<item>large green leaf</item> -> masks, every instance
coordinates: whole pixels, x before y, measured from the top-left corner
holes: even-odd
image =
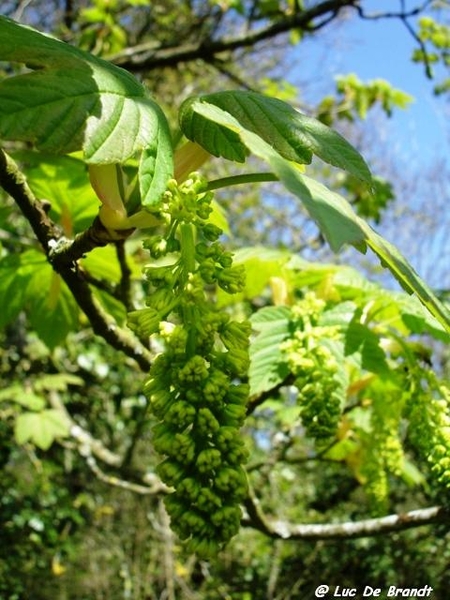
[[[52,349],[62,342],[70,332],[76,329],[79,323],[79,309],[72,295],[59,274],[55,273],[49,263],[43,263],[30,281],[27,291],[27,303],[28,313],[31,325],[44,343]]]
[[[142,205],[151,208],[160,198],[163,193],[166,189],[168,180],[173,174],[173,160],[171,139],[169,130],[165,119],[160,119],[159,124],[158,133],[153,138],[150,144],[142,153],[139,168],[139,185]]]
[[[259,136],[243,127],[235,117],[216,106],[197,100],[189,104],[189,112],[183,119],[189,124],[189,114],[199,114],[204,120],[204,128],[210,123],[210,137],[216,127],[221,132],[227,129],[233,133],[251,153],[268,163],[275,174],[290,192],[301,200],[311,216],[317,223],[333,250],[337,251],[345,244],[351,244],[364,253],[368,245],[379,258],[383,265],[388,268],[408,293],[415,293],[420,300],[445,329],[450,332],[450,312],[437,298],[397,249],[374,231],[365,221],[357,216],[350,205],[342,196],[329,190],[321,184],[303,175],[296,165],[282,157],[276,150]],[[200,139],[194,136],[193,140],[202,145],[202,135]],[[187,132],[195,134],[196,130]]]
[[[205,119],[201,112],[197,110],[198,103],[206,103],[219,108],[235,118],[239,124],[247,130],[255,133],[272,147],[283,157],[291,161],[301,163],[310,163],[314,154],[331,165],[342,168],[367,183],[371,183],[371,174],[364,160],[354,147],[339,134],[316,119],[302,114],[283,101],[248,91],[225,91],[187,100],[180,109],[180,119],[182,128],[187,137],[202,145],[210,152],[215,155],[242,162],[248,154],[248,148],[245,142],[229,128],[220,126],[214,128]]]
[[[32,267],[32,263],[27,263],[28,252],[21,255],[15,254],[6,256],[0,260],[0,304],[1,308],[0,315],[0,330],[14,320],[23,308],[26,298],[26,291],[28,284],[33,272]]]
[[[41,410],[45,407],[46,403],[45,399],[41,396],[28,389],[24,386],[18,383],[0,390],[0,402],[14,402],[30,410],[37,411]]]
[[[32,249],[26,251],[19,255],[9,255],[0,261],[0,305],[2,309],[0,313],[0,328],[13,321],[22,310],[26,312],[30,320],[31,325],[41,339],[48,347],[53,348],[64,340],[67,334],[78,326],[79,310],[75,301],[61,277],[55,273],[43,254]]]
[[[0,61],[24,63],[34,71],[4,79],[0,84],[0,138],[33,142],[38,149],[54,153],[67,153],[82,149],[88,162],[101,164],[123,162],[137,152],[164,140],[164,152],[170,147],[168,128],[163,114],[158,106],[147,94],[143,86],[129,73],[96,57],[30,28],[24,27],[4,17],[0,17]]]
[[[27,180],[35,195],[50,202],[50,217],[60,224],[67,236],[83,231],[91,224],[98,212],[99,202],[90,184],[86,166],[83,160],[74,156],[57,156],[31,151],[20,151],[13,154],[14,159],[24,164],[26,168]]]

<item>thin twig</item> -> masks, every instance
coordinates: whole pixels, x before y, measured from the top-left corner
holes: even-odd
[[[80,309],[84,312],[92,326],[93,332],[106,340],[112,347],[123,352],[137,362],[143,371],[147,372],[151,364],[151,354],[130,331],[121,328],[111,316],[106,313],[94,296],[82,273],[73,262],[58,260],[57,246],[61,245],[67,247],[61,231],[49,217],[45,209],[45,205],[36,198],[28,185],[24,176],[20,171],[17,164],[0,148],[0,185],[15,201],[28,221],[52,266],[60,275],[68,287]]]
[[[131,293],[131,275],[132,273],[126,258],[125,247],[125,240],[120,240],[115,243],[116,249],[116,253],[121,271],[121,278],[119,286],[119,290],[120,298],[127,310],[130,311],[134,309]]]
[[[201,40],[197,43],[190,43],[173,47],[155,47],[154,42],[143,44],[108,57],[110,61],[132,72],[155,69],[165,66],[171,66],[200,59],[211,63],[220,53],[253,47],[259,42],[270,39],[295,29],[308,31],[315,27],[313,21],[331,14],[333,19],[343,8],[355,6],[355,0],[326,0],[308,9],[288,15],[258,29],[247,31],[242,35],[230,38]]]

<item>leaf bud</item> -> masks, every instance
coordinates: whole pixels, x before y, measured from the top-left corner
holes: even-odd
[[[166,509],[171,517],[173,521],[179,521],[188,509],[188,506],[177,493],[171,493],[164,498],[164,502]]]
[[[219,286],[227,292],[231,294],[237,293],[243,290],[245,283],[245,269],[243,265],[238,265],[240,266],[228,267],[217,271],[217,278]]]
[[[189,425],[193,423],[196,413],[195,408],[187,402],[182,400],[178,400],[170,406],[164,416],[165,421],[169,424],[181,430],[185,429]]]
[[[205,407],[201,407],[198,411],[196,419],[196,430],[203,436],[213,433],[219,430],[220,426],[219,422],[210,410]]]
[[[246,407],[241,405],[231,404],[225,406],[222,410],[220,419],[222,424],[227,425],[233,427],[240,427],[243,423],[245,419],[246,413]]]
[[[171,454],[173,453],[172,449],[174,440],[174,433],[172,429],[168,427],[165,423],[159,423],[153,427],[152,432],[152,440],[155,450],[161,454]]]
[[[152,307],[151,307],[129,312],[127,316],[127,324],[130,329],[143,338],[148,337],[158,331],[161,318],[160,313]]]
[[[189,463],[193,462],[195,455],[195,443],[191,436],[187,434],[180,433],[176,433],[173,437],[173,442],[168,452],[166,452],[169,456],[181,458],[184,462]]]
[[[171,405],[174,401],[173,395],[166,389],[162,389],[151,393],[147,396],[150,402],[150,406],[153,412],[157,417],[162,419],[167,413]],[[144,387],[144,393],[146,390]]]
[[[161,236],[153,236],[143,243],[144,248],[148,249],[152,257],[156,259],[166,255],[167,253],[167,242],[165,238]]]
[[[202,356],[198,355],[194,355],[180,370],[178,374],[178,380],[183,383],[186,382],[188,383],[199,382],[206,379],[208,376],[208,364],[206,360]]]
[[[156,472],[165,483],[171,486],[175,486],[184,478],[185,474],[185,467],[181,464],[172,459],[166,459],[156,467]]]
[[[221,468],[215,478],[214,483],[215,487],[220,491],[224,493],[230,493],[234,492],[233,496],[239,496],[240,500],[246,496],[248,489],[247,478],[243,469],[239,466],[230,467],[226,466]]]
[[[238,384],[231,384],[227,392],[226,400],[227,404],[235,404],[239,405],[246,406],[248,400],[249,392],[249,384],[240,383]]]
[[[218,369],[215,369],[210,372],[210,376],[206,381],[203,387],[203,393],[205,400],[209,403],[214,404],[221,401],[225,396],[228,390],[230,384],[227,375]]]
[[[191,503],[195,503],[201,491],[201,486],[195,478],[191,477],[187,477],[182,480],[178,486],[177,491],[179,495],[187,498]]]
[[[221,507],[222,503],[220,497],[216,494],[209,488],[203,487],[200,492],[196,504],[199,509],[205,512],[209,513]]]
[[[251,331],[251,324],[247,321],[238,322],[234,321],[229,321],[222,327],[220,329],[219,333],[222,341],[227,349],[234,347],[246,348],[249,344],[249,338]]]
[[[196,465],[200,473],[207,473],[216,469],[219,467],[222,461],[222,457],[220,451],[215,448],[208,448],[200,452],[197,458]]]
[[[195,554],[202,559],[206,559],[214,557],[220,549],[220,545],[215,539],[209,538],[210,539],[193,537],[187,541],[186,547],[189,553]]]
[[[205,238],[210,241],[215,241],[222,235],[223,231],[222,229],[215,225],[211,223],[209,223],[202,227],[202,232]],[[232,265],[227,265],[230,266]]]

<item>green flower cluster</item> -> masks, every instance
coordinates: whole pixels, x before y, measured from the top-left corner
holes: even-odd
[[[339,368],[337,358],[326,342],[337,338],[337,328],[333,326],[319,326],[318,321],[325,308],[325,302],[317,297],[312,293],[308,293],[292,309],[294,333],[291,338],[282,344],[282,351],[286,353],[289,366],[291,371],[296,377],[295,384],[298,389],[298,402],[301,409],[301,416],[302,422],[309,435],[319,441],[326,441],[335,435],[342,409],[342,391],[336,376]]]
[[[369,500],[375,514],[383,514],[389,509],[390,475],[401,476],[404,465],[404,455],[401,436],[403,411],[409,396],[407,385],[402,374],[397,378],[393,372],[391,383],[375,379],[366,390],[367,397],[366,402],[370,402],[368,409],[370,413],[370,426],[365,430],[359,430],[359,436],[362,442],[360,477]],[[402,383],[404,390],[402,394]]]
[[[240,291],[244,284],[244,272],[232,264],[232,257],[217,240],[222,230],[207,222],[211,209],[212,194],[206,191],[204,182],[193,174],[189,180],[179,186],[172,181],[165,195],[162,209],[167,225],[167,236],[150,238],[146,245],[153,258],[165,257],[166,266],[147,266],[146,275],[150,285],[147,307],[130,315],[129,324],[141,336],[158,332],[164,343],[164,351],[154,360],[144,389],[152,412],[159,421],[153,429],[153,443],[157,452],[166,457],[156,470],[162,480],[175,490],[164,499],[172,528],[187,545],[188,550],[204,557],[214,554],[239,531],[241,516],[240,504],[247,495],[247,480],[243,465],[247,458],[247,451],[238,431],[245,420],[249,386],[241,382],[248,372],[250,323],[233,321],[227,313],[217,311],[212,298],[214,286],[218,285],[230,293]]]
[[[430,465],[433,478],[446,490],[450,490],[450,389],[436,378],[435,374],[428,370],[421,370],[420,381],[422,385],[415,384],[408,403],[408,416],[410,421],[409,430],[409,436],[414,445],[425,458]],[[425,381],[428,385],[428,390],[422,389]]]

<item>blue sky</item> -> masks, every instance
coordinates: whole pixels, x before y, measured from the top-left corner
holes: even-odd
[[[397,110],[394,115],[395,131],[407,142],[409,150],[415,154],[425,150],[426,154],[448,150],[448,133],[443,112],[445,99],[434,96],[433,91],[434,82],[427,79],[422,65],[412,63],[410,59],[413,50],[417,45],[405,26],[397,18],[377,21],[354,20],[346,25],[348,44],[354,44],[354,48],[349,52],[344,50],[336,58],[345,71],[355,71],[363,80],[378,78],[386,79],[394,86],[414,96],[415,100],[406,111]],[[381,11],[384,5],[390,5],[391,9],[396,2],[365,2],[364,6],[377,5],[377,10]]]
[[[287,78],[306,82],[303,91],[300,83],[301,99],[313,105],[326,94],[334,92],[334,77],[339,74],[354,73],[363,81],[381,78],[388,81],[395,87],[413,96],[414,100],[406,110],[396,109],[391,118],[371,120],[377,135],[368,138],[379,146],[373,149],[361,148],[364,156],[378,155],[387,168],[384,174],[382,165],[377,164],[375,173],[392,178],[390,167],[394,162],[403,180],[399,182],[399,203],[387,215],[388,231],[382,226],[376,228],[396,243],[431,286],[450,288],[450,272],[448,268],[450,253],[449,218],[438,211],[449,201],[448,173],[438,171],[440,187],[430,185],[429,169],[441,159],[449,169],[450,131],[448,123],[449,97],[437,97],[432,93],[435,82],[426,79],[424,67],[411,61],[412,52],[418,45],[399,19],[363,20],[354,15],[348,20],[324,29],[306,43],[304,51],[296,54]],[[362,4],[366,12],[398,9],[400,1],[364,0]],[[428,212],[429,222],[420,217],[406,225],[404,215],[415,210],[420,214],[423,209]],[[407,7],[417,6],[417,0],[406,1]],[[410,179],[412,188],[403,187]],[[411,227],[409,235],[405,231],[406,226]],[[441,195],[436,204],[436,193]],[[402,234],[397,237],[399,227]],[[411,25],[417,24],[412,18]]]
[[[397,141],[397,146],[406,158],[417,157],[424,154],[431,159],[450,150],[449,132],[444,113],[446,99],[434,96],[433,91],[434,82],[426,78],[423,65],[413,63],[410,58],[417,44],[400,19],[362,20],[350,12],[351,18],[337,26],[323,29],[315,41],[313,36],[304,57],[312,61],[310,72],[306,61],[293,67],[292,73],[296,70],[301,73],[313,72],[319,81],[318,88],[328,85],[328,91],[333,91],[332,83],[334,75],[355,72],[362,81],[380,78],[389,81],[393,86],[406,92],[415,98],[407,110],[396,110],[387,124],[393,139]],[[377,0],[364,0],[363,5],[366,13],[398,10],[401,2]],[[406,2],[407,7],[417,6],[417,1],[411,0]],[[416,23],[414,17],[410,22],[413,27]]]

